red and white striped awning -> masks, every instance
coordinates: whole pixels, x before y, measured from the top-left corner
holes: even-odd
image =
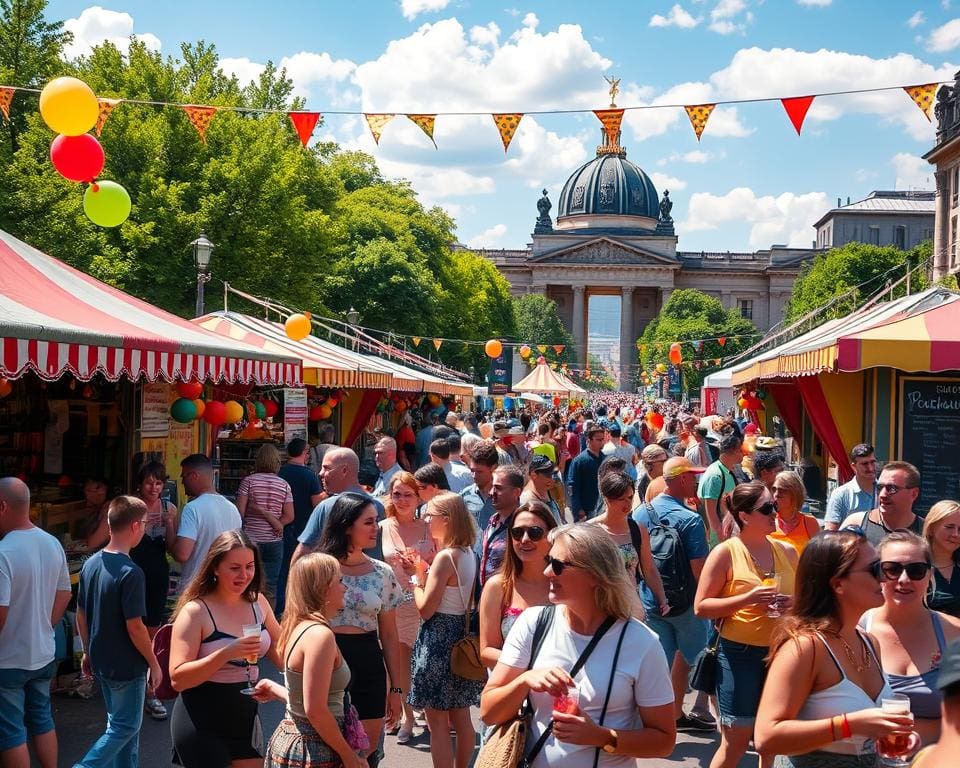
[[[301,360],[291,355],[277,354],[222,337],[101,282],[45,254],[0,230],[0,377],[15,378],[32,371],[45,380],[55,380],[67,372],[84,381],[99,373],[113,382],[121,378],[174,381],[196,379],[204,381],[269,385],[295,385],[301,382]]]

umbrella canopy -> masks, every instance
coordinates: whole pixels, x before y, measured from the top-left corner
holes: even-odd
[[[552,371],[542,357],[532,372],[512,386],[514,391],[544,393],[566,395],[572,391],[570,385],[563,382],[556,373]]]
[[[524,401],[542,405],[546,402],[541,396],[531,392],[527,392],[519,395],[518,399]]]

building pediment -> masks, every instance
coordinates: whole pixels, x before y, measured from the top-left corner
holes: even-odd
[[[555,265],[559,264],[580,265],[623,265],[663,267],[676,268],[679,263],[671,257],[606,237],[602,237],[535,256],[529,259],[530,265]]]

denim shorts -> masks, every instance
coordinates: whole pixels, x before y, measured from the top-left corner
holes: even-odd
[[[687,664],[692,665],[701,651],[707,646],[710,621],[696,617],[692,607],[680,615],[673,617],[664,617],[656,614],[648,606],[645,624],[657,634],[667,659],[668,665],[672,665],[675,654],[678,650]]]
[[[50,697],[50,684],[58,664],[54,661],[37,670],[0,669],[0,751],[10,750],[27,742],[28,736],[42,735],[54,730],[54,721],[52,717]]]
[[[751,726],[755,720],[767,671],[764,659],[770,650],[765,646],[756,646],[743,644],[721,637],[719,645],[717,672],[717,702],[722,726]]]

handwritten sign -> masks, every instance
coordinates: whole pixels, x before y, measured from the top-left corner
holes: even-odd
[[[170,405],[171,389],[170,385],[162,382],[145,383],[142,388],[142,404],[141,437],[168,437],[170,428]]]
[[[903,377],[900,381],[900,458],[915,465],[921,473],[921,494],[915,506],[915,511],[926,512],[934,502],[944,499],[957,499],[960,494],[960,380],[926,377]]]

